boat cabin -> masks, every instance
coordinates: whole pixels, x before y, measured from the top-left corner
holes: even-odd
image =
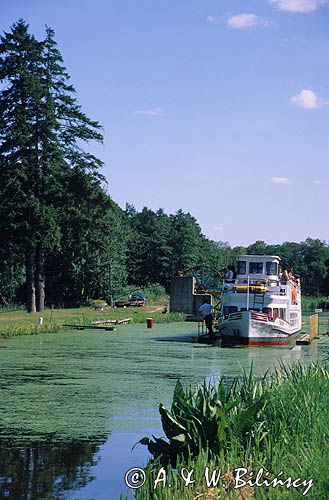
[[[273,283],[278,281],[279,277],[279,263],[281,259],[277,256],[259,255],[241,255],[237,257],[236,279],[240,282],[247,282],[249,276],[249,280],[257,280],[261,281],[266,280]]]

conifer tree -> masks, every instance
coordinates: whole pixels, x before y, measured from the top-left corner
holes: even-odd
[[[90,120],[81,110],[55,41],[53,29],[46,28],[46,39],[39,43],[28,31],[28,25],[21,19],[12,28],[12,32],[2,35],[0,45],[0,81],[4,86],[0,93],[0,170],[2,231],[6,233],[11,241],[17,244],[25,256],[27,299],[28,311],[43,310],[45,298],[45,256],[56,248],[60,244],[62,210],[69,198],[67,191],[70,185],[72,175],[84,175],[89,181],[87,192],[95,180],[97,185],[102,181],[98,171],[103,162],[83,150],[81,144],[90,140],[103,141],[98,122]],[[81,198],[85,194],[80,192]]]
[[[35,195],[33,145],[34,114],[33,109],[34,102],[33,95],[38,83],[35,73],[35,68],[41,52],[40,45],[33,36],[28,33],[28,26],[22,21],[14,24],[10,33],[5,33],[0,42],[0,80],[3,86],[0,95],[0,177],[1,212],[2,234],[7,234],[7,243],[13,242],[19,245],[25,258],[26,274],[26,283],[28,294],[28,310],[32,311],[36,309],[33,253],[34,251],[32,238],[38,205]]]

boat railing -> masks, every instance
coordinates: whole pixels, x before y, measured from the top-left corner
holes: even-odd
[[[290,294],[290,288],[295,285],[292,283],[281,283],[279,279],[275,280],[266,278],[256,278],[253,276],[248,276],[247,279],[243,278],[239,278],[232,280],[224,280],[222,290],[223,293],[247,293],[247,307],[249,310],[250,295],[254,296],[255,295],[259,296],[267,294],[285,297]]]
[[[253,275],[248,275],[247,278],[237,278],[235,281],[236,284],[244,285],[245,284],[253,285],[253,286],[257,285],[262,286],[275,286],[279,285],[279,279],[274,279],[254,277]]]

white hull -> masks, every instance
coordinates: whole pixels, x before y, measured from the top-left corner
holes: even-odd
[[[225,344],[238,344],[256,346],[285,345],[289,345],[293,340],[300,329],[298,322],[294,327],[284,320],[278,318],[272,322],[268,321],[267,315],[253,311],[243,311],[230,314],[226,320],[223,320],[219,326],[219,334]]]

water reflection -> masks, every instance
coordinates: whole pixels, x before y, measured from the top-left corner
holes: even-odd
[[[64,493],[72,489],[76,490],[84,487],[94,479],[90,469],[97,464],[98,460],[97,452],[101,443],[91,443],[83,441],[74,441],[69,443],[59,444],[42,444],[18,448],[7,447],[4,443],[0,445],[0,498],[6,498],[35,500],[46,499],[58,499],[63,498]]]

